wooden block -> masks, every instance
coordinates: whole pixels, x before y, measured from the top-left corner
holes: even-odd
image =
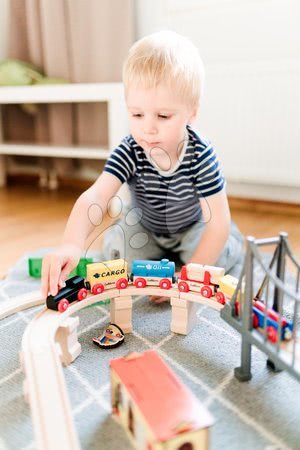
[[[67,365],[74,361],[81,352],[81,346],[78,341],[77,332],[77,328],[79,324],[79,317],[68,317],[58,329],[56,333],[55,339],[60,348],[60,358],[64,365]]]
[[[67,366],[73,362],[80,354],[82,349],[80,343],[78,343],[71,348],[70,347],[67,353],[61,353],[61,357],[60,358],[62,363],[66,366]]]
[[[193,329],[197,322],[197,314],[196,316],[198,306],[197,303],[189,302],[187,301],[178,306],[173,304],[175,303],[172,298],[172,306],[171,329],[172,332],[186,335]]]
[[[74,317],[69,317],[59,326],[66,331],[63,332],[71,334],[75,329],[76,330],[79,324],[79,317],[78,316]]]
[[[122,329],[124,333],[128,333],[132,331],[132,297],[127,295],[127,296],[118,297],[111,299],[110,310],[110,319],[111,323],[115,323]]]
[[[172,297],[171,300],[171,305],[174,306],[181,308],[186,308],[187,300],[175,297]]]
[[[121,310],[112,310],[111,313],[110,319],[111,323],[115,323],[116,324],[122,329],[124,333],[128,333],[132,331],[132,310],[130,309],[123,309]]]
[[[111,300],[111,309],[112,307],[115,309],[127,309],[132,308],[133,301],[131,296],[124,296],[122,297],[116,297],[112,299]]]

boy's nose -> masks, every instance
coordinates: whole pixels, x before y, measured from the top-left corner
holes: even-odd
[[[149,119],[145,121],[144,126],[144,133],[147,134],[153,134],[157,133],[157,128],[155,123],[154,120]]]

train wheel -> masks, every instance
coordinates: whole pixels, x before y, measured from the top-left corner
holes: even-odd
[[[99,284],[95,284],[92,288],[92,292],[94,295],[101,294],[104,290],[104,285],[101,283],[97,283]]]
[[[216,295],[217,302],[223,305],[225,304],[225,297],[223,293],[221,292],[217,292]]]
[[[117,280],[116,285],[117,289],[125,289],[128,285],[128,280],[124,278],[122,279]]]
[[[58,311],[62,313],[66,311],[67,310],[69,305],[69,301],[68,300],[64,298],[65,299],[60,300],[58,304],[58,308],[57,306]]]
[[[272,342],[272,343],[276,343],[278,338],[278,334],[276,329],[272,326],[268,326],[267,329],[267,334],[268,340]]]
[[[135,287],[140,288],[144,288],[146,285],[146,280],[142,278],[137,278],[134,283]]]
[[[171,284],[170,280],[166,279],[162,279],[161,281],[160,279],[159,286],[162,289],[169,289],[171,288]]]
[[[189,291],[189,287],[188,283],[187,283],[184,281],[180,281],[178,284],[178,290],[181,292],[187,292]]]
[[[84,300],[87,296],[87,289],[83,288],[79,290],[77,294],[77,298],[79,301]]]
[[[213,293],[212,289],[208,286],[203,286],[200,291],[201,295],[206,298],[210,298],[211,297]]]

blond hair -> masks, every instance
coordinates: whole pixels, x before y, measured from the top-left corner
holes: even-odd
[[[133,85],[140,85],[146,88],[152,88],[162,83],[172,87],[187,103],[193,106],[198,106],[202,94],[204,79],[204,70],[202,61],[197,48],[189,39],[172,31],[161,31],[149,35],[136,42],[131,48],[123,67],[123,81],[126,93],[129,87]]]

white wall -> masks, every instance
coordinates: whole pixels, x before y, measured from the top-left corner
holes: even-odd
[[[190,37],[198,47],[204,60],[207,75],[205,93],[197,128],[213,142],[220,156],[228,184],[228,190],[232,195],[300,202],[300,49],[300,2],[296,0],[153,0],[137,0],[137,33],[138,37],[157,30],[167,28],[172,29]]]
[[[8,29],[9,7],[9,0],[0,0],[0,61],[6,57],[7,53],[7,43]]]

